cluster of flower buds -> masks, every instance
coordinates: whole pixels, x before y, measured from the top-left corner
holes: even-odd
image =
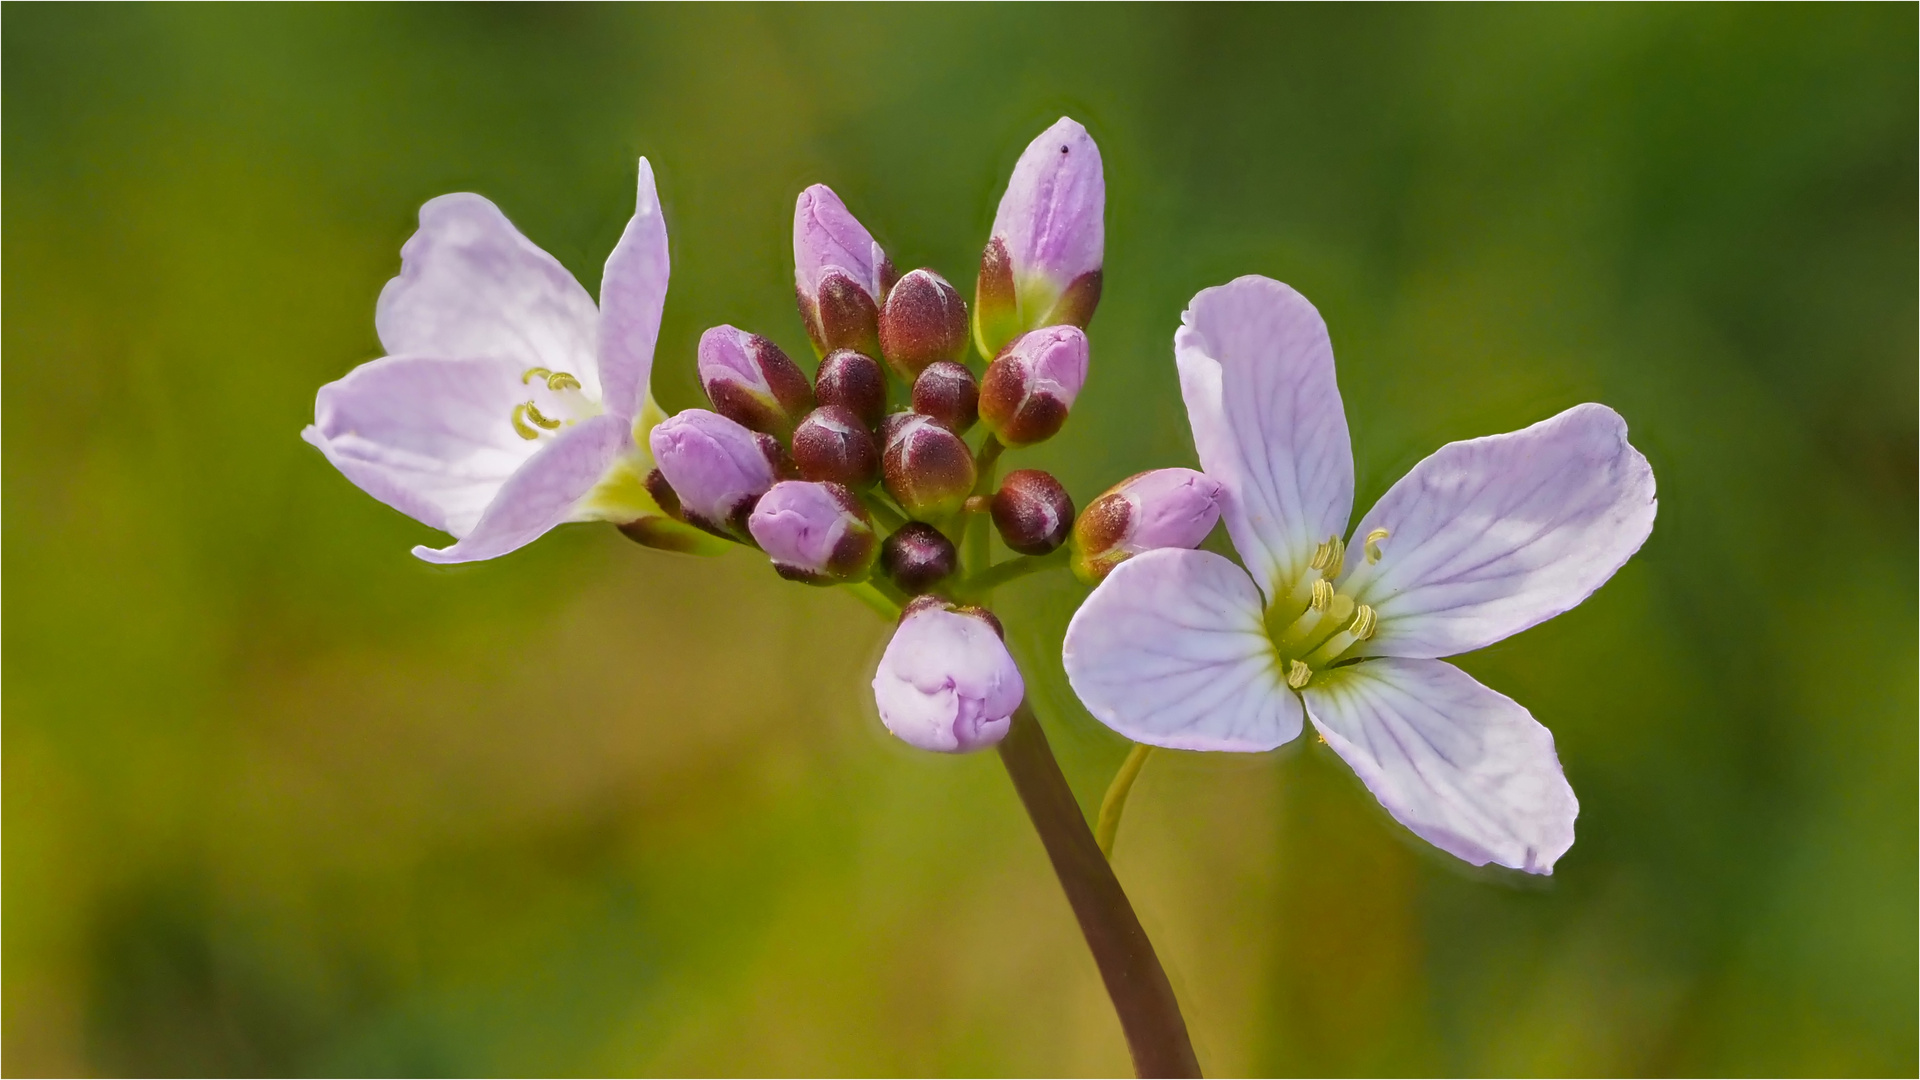
[[[799,194],[794,221],[795,289],[802,323],[820,361],[813,378],[767,337],[729,326],[713,327],[699,341],[699,376],[713,410],[690,409],[655,426],[649,438],[656,467],[647,489],[668,516],[764,551],[782,577],[814,584],[858,584],[904,604],[904,614],[874,684],[882,718],[896,736],[929,750],[964,751],[990,745],[1002,736],[1024,690],[991,613],[957,603],[984,566],[964,566],[960,551],[970,520],[988,519],[1011,551],[1026,556],[1051,555],[1073,539],[1074,564],[1105,568],[1171,534],[1161,520],[1155,493],[1125,485],[1097,501],[1099,523],[1076,530],[1075,504],[1059,480],[1039,469],[1018,469],[992,483],[999,453],[1044,442],[1060,431],[1088,375],[1090,353],[1085,328],[1098,301],[1103,253],[1104,186],[1098,152],[1084,128],[1064,118],[1026,148],[1004,196],[982,261],[974,314],[949,280],[927,267],[898,274],[882,246],[830,188],[817,184]],[[968,366],[969,343],[977,345],[984,369]]]
[[[801,320],[820,363],[812,377],[770,338],[728,324],[708,328],[697,344],[697,372],[710,406],[663,417],[647,390],[670,269],[665,227],[649,164],[641,160],[635,212],[605,269],[600,303],[581,309],[555,261],[528,243],[493,205],[474,195],[449,195],[422,208],[420,233],[403,250],[403,272],[382,295],[381,338],[393,355],[321,390],[307,438],[368,492],[457,538],[450,548],[415,550],[432,561],[461,562],[504,555],[565,521],[605,520],[642,545],[711,555],[733,542],[758,547],[782,577],[817,585],[852,585],[878,609],[905,611],[873,685],[885,725],[912,745],[951,752],[978,749],[1002,738],[1024,689],[992,614],[968,603],[1014,575],[1069,562],[1089,582],[1140,550],[1198,544],[1217,519],[1217,484],[1185,469],[1139,475],[1105,493],[1078,517],[1066,488],[1048,472],[1023,467],[994,482],[1001,452],[1040,444],[1060,431],[1089,373],[1088,325],[1101,294],[1105,186],[1098,149],[1082,126],[1064,117],[1034,140],[1016,163],[982,255],[973,312],[949,279],[926,267],[899,274],[882,246],[830,188],[815,184],[798,195],[793,224],[795,291]],[[470,287],[481,264],[488,280],[569,315],[572,332],[554,341],[519,308]],[[519,381],[493,411],[447,390],[463,379],[493,388],[513,372]],[[476,483],[468,458],[474,444],[517,466],[493,484]],[[988,523],[1024,562],[989,566]],[[499,363],[437,360],[476,351]],[[393,409],[396,395],[414,395],[414,407]]]

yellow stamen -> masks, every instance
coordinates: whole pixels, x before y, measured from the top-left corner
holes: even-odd
[[[547,384],[549,389],[554,391],[577,390],[581,388],[580,382],[572,375],[566,372],[552,372],[547,377]]]
[[[562,421],[550,418],[542,414],[532,402],[525,402],[515,407],[512,414],[512,424],[517,434],[524,439],[531,441],[539,438],[540,433],[535,427],[548,430],[555,430],[562,426]]]
[[[528,369],[522,375],[522,381],[523,385],[527,384],[535,377],[544,379],[553,374],[550,370],[543,367],[536,366]]]
[[[1377,624],[1377,616],[1374,608],[1366,604],[1359,604],[1353,622],[1347,631],[1356,642],[1367,640],[1374,635]]]
[[[1375,528],[1368,533],[1363,544],[1366,561],[1370,564],[1379,562],[1382,557],[1380,542],[1386,539],[1391,535],[1389,530],[1384,528]]]
[[[1323,612],[1330,606],[1333,601],[1335,594],[1333,587],[1324,579],[1315,579],[1312,586],[1312,596],[1310,602],[1310,610],[1317,612]]]
[[[1345,544],[1336,534],[1318,545],[1310,563],[1310,568],[1321,572],[1323,577],[1329,578],[1338,577],[1344,561]]]
[[[1312,678],[1312,669],[1306,664],[1297,659],[1291,661],[1286,681],[1289,687],[1296,690],[1304,688]]]

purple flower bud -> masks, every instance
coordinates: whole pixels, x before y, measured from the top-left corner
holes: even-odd
[[[1168,468],[1136,474],[1096,498],[1079,517],[1073,527],[1073,566],[1076,574],[1089,583],[1097,583],[1121,562],[1136,554],[1162,547],[1194,548],[1206,538],[1219,518],[1220,483],[1202,473],[1182,468]]]
[[[878,361],[869,356],[850,349],[843,349],[831,353],[823,359],[816,377],[816,398],[821,405],[834,405],[849,410],[869,429],[878,428],[885,414],[887,387],[885,374]]]
[[[896,275],[883,250],[830,189],[817,183],[803,191],[797,200],[794,224],[795,279],[798,304],[810,338],[820,355],[839,348],[854,348],[872,355],[878,354],[878,311]]]
[[[968,752],[994,745],[1008,733],[1012,713],[1024,698],[1024,683],[996,627],[980,614],[947,609],[943,604],[919,601],[908,608],[882,657],[873,682],[876,702],[883,723],[895,736],[921,749],[944,752]]]
[[[1052,326],[1026,333],[1009,344],[990,365],[982,382],[979,403],[980,417],[1005,446],[1016,447],[1043,441],[1058,432],[1086,378],[1089,358],[1088,342],[1082,330],[1072,326]]]
[[[883,356],[902,378],[910,381],[931,363],[958,360],[967,346],[968,328],[966,306],[953,286],[931,269],[915,269],[904,276],[890,289],[879,315],[878,334]]]
[[[944,517],[958,511],[977,480],[973,454],[959,436],[928,417],[915,413],[890,416],[886,423],[886,442],[882,460],[882,474],[887,492],[914,518],[927,521]]]
[[[957,567],[957,551],[952,541],[933,526],[923,522],[909,522],[887,537],[881,548],[880,561],[882,569],[901,589],[911,595],[921,595],[952,574]]]
[[[1010,550],[1027,555],[1044,555],[1058,548],[1067,538],[1074,524],[1074,508],[1070,497],[1062,485],[1049,472],[1033,469],[1011,471],[1003,480],[990,505],[993,522]]]
[[[914,382],[912,392],[912,411],[928,416],[957,434],[963,434],[977,421],[979,389],[972,372],[962,364],[950,361],[940,361],[927,366]]]
[[[796,421],[815,405],[813,390],[802,370],[771,340],[724,324],[707,330],[699,340],[698,375],[716,412],[752,429],[785,438]]]
[[[824,405],[809,414],[793,431],[792,456],[800,475],[808,480],[839,483],[858,488],[869,486],[879,476],[880,452],[872,433],[851,411],[836,405]]]
[[[975,306],[975,333],[983,355],[992,355],[1020,333],[1048,325],[1067,324],[1084,327],[1091,318],[1100,296],[1104,250],[1104,179],[1098,148],[1082,126],[1064,117],[1028,145],[1015,167],[998,209],[989,242],[983,254]]]
[[[831,584],[865,578],[876,556],[879,546],[867,512],[850,489],[840,484],[785,480],[772,486],[759,500],[748,521],[749,531],[784,578],[816,584]]]
[[[755,501],[776,481],[778,445],[771,437],[759,434],[728,418],[705,410],[689,409],[663,421],[650,432],[649,444],[659,470],[677,495],[685,519],[712,532],[736,538],[746,537],[746,521]]]

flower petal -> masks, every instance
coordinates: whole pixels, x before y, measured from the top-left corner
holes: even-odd
[[[806,297],[813,298],[825,273],[839,268],[877,304],[884,298],[890,264],[884,251],[860,221],[852,215],[838,195],[824,184],[813,184],[797,196],[793,240],[797,290]]]
[[[1195,443],[1204,471],[1223,486],[1222,510],[1230,535],[1257,583],[1271,595],[1287,589],[1306,570],[1317,543],[1344,531],[1352,504],[1353,465],[1347,424],[1336,383],[1333,356],[1324,321],[1308,301],[1289,286],[1265,277],[1247,276],[1195,295],[1175,336],[1175,352]]]
[[[420,229],[402,246],[402,272],[384,287],[376,308],[376,328],[388,353],[503,359],[523,370],[536,366],[572,373],[592,397],[600,396],[594,345],[598,316],[591,298],[559,262],[525,238],[491,202],[478,195],[463,193],[433,198],[420,209]]]
[[[1309,717],[1330,746],[1344,758],[1394,818],[1437,847],[1478,866],[1488,862],[1545,875],[1572,844],[1578,803],[1557,758],[1551,733],[1514,701],[1484,686],[1456,667],[1437,660],[1385,658],[1322,672],[1303,692]]]
[[[514,406],[529,396],[513,364],[494,360],[453,360],[415,356],[390,356],[364,364],[317,392],[314,424],[304,429],[303,438],[321,450],[340,471],[369,494],[425,524],[460,538],[470,532],[503,483],[540,448],[516,436],[510,423]]]
[[[1159,549],[1139,555],[1116,567],[1074,615],[1064,641],[1063,660],[1072,687],[1094,717],[1134,741],[1177,749],[1265,751],[1291,741],[1302,729],[1302,708],[1283,680],[1262,619],[1264,603],[1246,572],[1218,554],[1182,549]]]
[[[651,167],[644,157],[639,162],[637,209],[605,265],[601,286],[601,318],[598,343],[602,403],[608,412],[630,419],[639,413],[647,391],[670,274],[668,240]]]
[[[507,480],[470,533],[444,550],[417,546],[412,553],[424,560],[437,563],[471,562],[497,557],[526,545],[561,523],[577,519],[578,506],[633,442],[628,419],[604,413],[569,427],[544,443],[541,449]]]
[[[997,209],[991,235],[1005,241],[1016,276],[1037,275],[1050,279],[1055,295],[1080,275],[1103,268],[1105,187],[1102,163],[1097,146],[1082,124],[1063,116],[1030,143],[1018,160]]]
[[[1378,656],[1439,657],[1470,651],[1502,639],[1574,607],[1607,580],[1640,547],[1651,531],[1658,504],[1649,462],[1628,442],[1625,421],[1605,405],[1583,404],[1521,431],[1448,444],[1424,460],[1393,486],[1357,526],[1341,589],[1375,608],[1379,629],[1361,651]],[[1378,564],[1369,564],[1360,552],[1366,536],[1375,528],[1389,529]]]

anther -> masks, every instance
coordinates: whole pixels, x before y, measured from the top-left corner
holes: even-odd
[[[1333,535],[1318,545],[1310,563],[1310,568],[1321,572],[1323,577],[1331,578],[1338,576],[1344,562],[1345,544],[1337,535]]]
[[[1360,604],[1356,609],[1354,619],[1347,631],[1355,641],[1363,641],[1373,637],[1377,624],[1377,616],[1375,610],[1370,605]]]
[[[572,374],[565,372],[553,372],[548,374],[546,380],[549,389],[554,391],[575,390],[581,389],[581,383]]]
[[[1323,578],[1313,581],[1310,609],[1317,612],[1323,612],[1332,604],[1335,594],[1333,586]]]
[[[1389,530],[1384,528],[1375,528],[1368,533],[1365,539],[1363,547],[1367,563],[1371,564],[1379,562],[1382,557],[1380,542],[1386,539],[1391,535]]]
[[[1295,690],[1299,690],[1305,687],[1312,678],[1312,669],[1305,663],[1297,659],[1291,661],[1286,680],[1289,687]]]
[[[533,378],[540,378],[544,379],[553,374],[549,369],[537,366],[528,369],[522,373],[522,381],[523,385],[528,384]]]
[[[529,441],[538,439],[540,434],[536,427],[550,431],[558,429],[563,423],[559,420],[550,418],[541,413],[532,402],[525,402],[515,407],[512,414],[512,424],[517,434]]]

